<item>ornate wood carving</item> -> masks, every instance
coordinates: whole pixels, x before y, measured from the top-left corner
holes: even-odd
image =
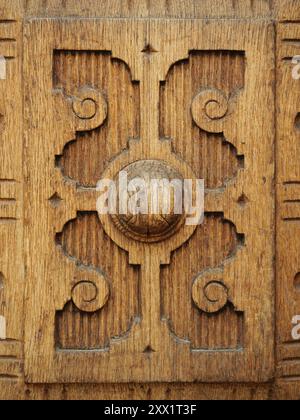
[[[67,304],[62,311],[58,312],[56,316],[56,345],[62,349],[79,349],[83,350],[92,349],[108,349],[112,338],[125,336],[136,318],[140,317],[139,294],[139,268],[128,265],[128,257],[125,252],[120,251],[104,232],[96,212],[91,213],[87,212],[78,214],[77,218],[67,223],[62,232],[57,237],[57,245],[61,248],[61,253],[69,259],[74,261],[83,268],[89,269],[88,276],[86,272],[82,272],[78,280],[91,280],[90,273],[94,277],[99,273],[99,279],[101,283],[104,275],[105,281],[102,296],[106,302],[105,306],[97,308],[94,313],[86,312],[80,312],[71,300]],[[105,300],[107,290],[106,283],[109,288],[109,296]]]
[[[272,179],[274,166],[272,160],[272,90],[264,85],[272,70],[272,55],[268,52],[273,39],[273,29],[266,24],[224,23],[222,28],[216,24],[191,21],[37,21],[25,24],[26,88],[32,117],[27,127],[28,197],[39,206],[40,220],[32,220],[32,211],[28,206],[24,214],[28,221],[27,235],[31,246],[47,254],[49,263],[46,270],[42,258],[32,258],[28,251],[28,273],[26,340],[26,377],[29,382],[44,382],[213,381],[236,380],[266,381],[272,376],[273,366],[272,269],[273,247]],[[201,227],[185,225],[185,216],[158,214],[153,217],[131,219],[96,213],[97,194],[96,185],[100,179],[116,179],[124,167],[130,178],[138,175],[148,182],[151,177],[189,179],[206,178],[206,219]],[[44,59],[39,73],[33,80],[30,56],[34,50],[38,61]],[[181,315],[185,312],[186,326],[173,309],[182,295]],[[230,337],[218,336],[218,328],[232,330]],[[37,150],[43,173],[35,174]],[[266,93],[257,99],[256,88]],[[230,35],[228,39],[221,36],[225,28]],[[266,110],[264,117],[257,111],[262,108]],[[259,323],[254,313],[262,314]],[[29,351],[29,336],[34,350]],[[38,124],[42,114],[44,118],[43,125]],[[263,230],[264,240],[257,240]],[[252,127],[253,118],[260,122]],[[32,305],[33,294],[38,304]],[[47,137],[47,147],[41,143]],[[266,300],[258,298],[262,292]]]
[[[111,215],[117,227],[129,238],[148,243],[158,242],[167,239],[176,233],[176,231],[182,227],[186,219],[184,214],[176,214],[174,206],[175,202],[174,192],[170,200],[170,208],[168,213],[164,213],[163,204],[163,196],[165,192],[161,187],[157,198],[158,210],[156,215],[153,208],[150,214],[144,214],[132,215],[130,212],[126,215],[116,214],[118,215]],[[176,171],[166,163],[158,160],[141,160],[131,164],[122,170],[127,173],[128,183],[137,178],[144,180],[146,184],[148,193],[151,191],[151,181],[156,180],[166,180],[171,182],[175,180],[183,181],[181,174]],[[148,200],[151,204],[151,195]]]
[[[292,60],[300,54],[300,0],[117,0],[76,2],[69,0],[0,0],[0,392],[0,399],[185,399],[300,399],[300,343],[292,335],[292,318],[299,314],[299,224],[300,176],[298,163],[300,118],[299,83],[292,74],[300,74]],[[100,220],[96,207],[96,184],[106,173],[115,176],[124,168],[144,173],[144,161],[159,161],[163,172],[185,177],[184,166],[196,177],[206,179],[205,221],[190,235],[184,236],[182,219],[170,217],[170,229],[160,221],[164,214],[148,219]],[[276,359],[272,341],[276,314]],[[275,156],[276,160],[276,184],[273,180]],[[275,95],[278,109],[274,114],[273,104]],[[167,243],[168,252],[162,252],[162,243]],[[276,131],[276,151],[274,156],[274,127]],[[276,223],[271,219],[276,208]],[[275,231],[277,252],[274,257]]]

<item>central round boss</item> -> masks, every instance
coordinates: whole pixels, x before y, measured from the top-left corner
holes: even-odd
[[[125,198],[127,210],[126,214],[121,214],[111,215],[116,226],[127,236],[138,241],[147,242],[158,242],[169,238],[179,230],[185,221],[185,217],[183,209],[183,178],[180,173],[168,164],[162,161],[156,160],[140,160],[128,165],[121,171],[123,175],[126,174],[127,186],[128,190],[123,194],[121,198],[119,193],[117,207],[120,208],[120,200]],[[120,174],[118,174],[116,181],[119,192],[120,180]],[[138,204],[138,210],[132,211],[132,203]]]

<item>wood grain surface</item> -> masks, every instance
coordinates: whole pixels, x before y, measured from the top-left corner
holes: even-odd
[[[300,314],[299,203],[300,198],[299,147],[300,117],[299,79],[295,75],[295,56],[300,56],[300,4],[298,0],[88,0],[82,3],[71,0],[0,0],[0,56],[5,57],[5,74],[0,83],[0,399],[39,400],[97,399],[196,400],[283,400],[300,398],[300,341],[292,338],[293,318]],[[172,168],[184,178],[204,178],[206,190],[204,223],[198,227],[171,227],[169,236],[155,224],[156,236],[148,241],[130,234],[110,217],[98,216],[96,183],[102,178],[116,177],[120,170],[137,161],[140,177],[149,176],[149,161],[164,174]],[[204,293],[212,284],[213,299],[206,299]],[[141,220],[131,221],[131,227],[141,229]]]

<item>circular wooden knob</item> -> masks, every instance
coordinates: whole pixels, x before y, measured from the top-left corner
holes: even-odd
[[[158,242],[168,238],[174,234],[182,225],[185,219],[182,202],[183,192],[183,180],[181,175],[174,169],[162,161],[154,160],[141,160],[133,163],[124,168],[122,172],[127,174],[127,180],[128,190],[126,196],[128,210],[126,214],[120,214],[112,216],[115,223],[122,232],[127,236],[133,239],[144,242]],[[138,211],[133,211],[134,204],[138,204]]]

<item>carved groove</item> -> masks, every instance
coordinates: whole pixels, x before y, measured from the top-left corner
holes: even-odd
[[[5,306],[5,278],[2,272],[0,272],[0,315],[4,314]]]
[[[296,130],[300,131],[300,113],[298,113],[295,119],[295,126]]]
[[[201,129],[211,133],[222,133],[224,129],[224,123],[227,118],[230,117],[234,110],[235,100],[235,95],[228,97],[223,91],[210,88],[208,89],[202,89],[192,101],[192,115],[195,122]]]
[[[17,213],[17,190],[16,181],[12,180],[0,180],[0,223],[13,223],[18,220]]]
[[[297,275],[295,277],[294,284],[295,288],[299,293],[300,291],[300,273],[297,273]]]
[[[15,37],[15,24],[14,26],[15,21],[13,20],[1,20],[0,23],[0,31],[1,35],[0,40],[0,56],[4,57],[8,60],[13,59],[17,56],[17,41]]]

